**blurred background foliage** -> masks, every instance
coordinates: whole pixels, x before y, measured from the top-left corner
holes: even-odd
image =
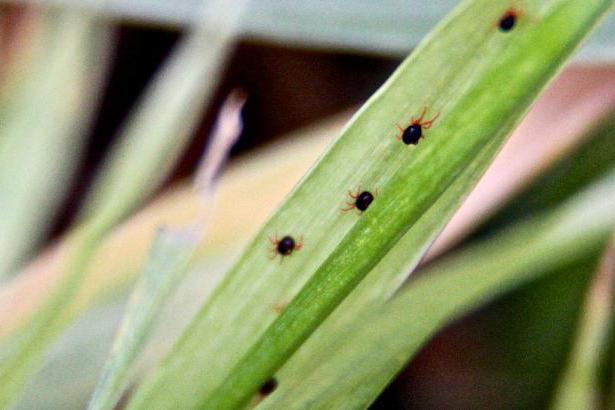
[[[199,260],[159,318],[158,329],[135,370],[138,376],[165,352],[249,238],[347,120],[350,111],[372,94],[427,32],[458,2],[452,1],[257,0],[249,2],[238,27],[225,38],[217,56],[220,66],[208,74],[211,96],[197,95],[193,123],[178,159],[161,183],[145,195],[149,204],[106,238],[96,253],[82,292],[72,308],[81,315],[56,343],[17,404],[17,408],[83,408],[92,391],[110,347],[129,292],[156,228],[162,224],[183,225],[199,212],[199,202],[186,181],[196,170],[220,109],[231,90],[241,87],[248,96],[242,115],[243,129],[218,186],[209,233],[199,248]],[[0,187],[11,186],[21,193],[10,195],[16,202],[0,209],[3,232],[22,232],[24,245],[13,266],[3,266],[15,276],[1,283],[0,337],[5,337],[21,325],[57,280],[59,269],[54,253],[76,219],[104,159],[122,135],[123,125],[158,71],[198,23],[214,33],[233,16],[224,7],[204,7],[199,0],[156,1],[152,0],[107,1],[39,0],[0,3],[0,160]],[[502,408],[542,408],[558,405],[554,398],[573,355],[598,267],[613,277],[613,265],[602,251],[540,276],[455,321],[434,337],[377,400],[373,408],[490,408],[495,401]],[[463,229],[453,232],[433,248],[458,250],[489,238],[523,218],[554,207],[614,170],[615,160],[615,16],[610,17],[538,104],[502,153],[499,166],[515,170],[507,174],[495,165],[484,181],[507,187],[490,202],[488,190],[467,201],[479,206],[464,216]],[[601,404],[613,404],[613,357],[612,316],[606,315],[603,345],[599,349]],[[19,158],[52,165],[40,174],[19,173],[24,179],[3,182],[10,169],[38,169],[16,159],[15,146],[25,149]],[[35,210],[27,223],[18,218],[25,203]],[[30,147],[18,143],[24,131],[32,139]],[[0,241],[9,250],[13,234]],[[37,96],[25,101],[15,100],[18,95]],[[425,265],[437,260],[435,250]],[[511,158],[534,158],[511,162]]]

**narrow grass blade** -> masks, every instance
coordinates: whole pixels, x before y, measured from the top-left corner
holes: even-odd
[[[113,409],[119,400],[126,385],[130,366],[145,342],[156,315],[167,297],[173,290],[187,269],[194,249],[195,239],[177,232],[164,229],[159,233],[152,247],[149,258],[143,270],[141,277],[131,297],[124,320],[119,331],[110,356],[88,407],[93,410]]]
[[[144,94],[143,98],[123,129],[119,139],[98,179],[86,204],[86,217],[94,212],[99,220],[116,220],[121,218],[149,195],[162,182],[189,141],[216,82],[217,74],[234,40],[237,21],[241,13],[244,0],[238,0],[229,5],[234,11],[222,14],[224,18],[222,29],[214,32],[205,26],[197,26],[174,51]],[[216,11],[220,11],[223,2],[216,1],[209,5]]]
[[[468,248],[423,272],[421,276],[410,283],[388,302],[362,312],[360,318],[345,329],[339,329],[336,340],[320,338],[318,349],[311,345],[311,360],[300,360],[301,352],[292,358],[277,376],[279,388],[261,403],[260,408],[286,408],[325,407],[366,408],[407,362],[431,336],[453,319],[493,298],[540,276],[594,256],[598,256],[607,243],[615,225],[615,213],[610,205],[615,198],[615,173],[557,209],[546,212]],[[313,337],[318,340],[318,332]]]
[[[205,408],[234,408],[246,403],[259,388],[309,336],[394,244],[428,206],[442,191],[435,189],[430,196],[428,187],[449,185],[451,179],[469,158],[464,155],[477,153],[458,146],[454,155],[451,151],[446,156],[449,162],[438,156],[446,149],[432,153],[430,162],[418,160],[392,178],[388,189],[383,190],[383,195],[388,194],[395,203],[381,206],[377,203],[365,217],[361,219],[349,234],[318,269],[315,274],[289,306],[245,355],[220,386],[209,396],[203,396],[201,400]],[[532,92],[516,92],[528,84],[536,87],[554,72],[550,69],[536,70],[537,65],[531,64],[533,73],[518,71],[506,80],[518,88],[508,96],[510,105],[503,102],[491,113],[484,109],[479,113],[470,107],[490,93],[485,86],[502,88],[503,77],[498,78],[502,71],[497,70],[486,75],[483,83],[469,93],[464,112],[486,128],[469,126],[463,131],[465,148],[473,145],[468,137],[485,131],[492,136],[498,133],[497,121],[500,127],[512,118],[516,118],[515,112],[526,98],[536,95]],[[545,31],[537,30],[535,39],[543,52],[557,42],[546,32],[553,32],[558,27],[570,27],[567,22],[578,12],[571,2],[557,7],[540,23]],[[566,34],[572,45],[581,39],[609,5],[601,4],[587,7],[585,27],[579,26]],[[559,60],[571,50],[560,45],[552,47],[547,60]],[[419,173],[434,164],[439,164],[439,172],[431,173],[429,178],[419,182]],[[458,121],[445,122],[455,115],[451,111],[439,126],[454,125],[448,132],[459,132]],[[529,56],[526,49],[506,62],[515,65]],[[411,179],[422,189],[417,192],[407,188],[407,183]],[[392,211],[397,212],[399,219],[389,217]],[[511,78],[524,79],[518,84]],[[421,168],[414,168],[414,164],[421,164]]]
[[[108,32],[89,17],[69,12],[47,11],[40,20],[42,35],[36,39],[43,43],[36,47],[35,57],[29,59],[30,66],[24,68],[24,73],[14,73],[10,78],[19,84],[11,84],[11,93],[0,112],[0,222],[0,279],[15,270],[30,254],[46,232],[52,219],[48,215],[53,214],[62,199],[79,158],[85,132],[101,81],[105,65],[99,62],[106,60],[109,43]]]
[[[131,296],[128,308],[112,350],[111,355],[106,364],[88,407],[92,410],[112,410],[120,400],[123,390],[127,386],[129,369],[146,342],[156,318],[172,293],[183,279],[196,253],[197,247],[205,234],[205,228],[208,213],[205,209],[212,206],[210,202],[215,178],[241,131],[241,121],[240,116],[245,97],[233,92],[223,106],[218,118],[212,139],[202,161],[194,187],[202,198],[202,211],[190,227],[183,229],[168,227],[161,230],[157,235],[142,273],[141,278]]]
[[[607,409],[615,408],[615,312],[612,312],[610,323],[610,328],[607,341],[607,348],[602,359],[601,372],[602,400],[603,407]],[[611,258],[612,256],[612,250],[611,252]]]
[[[567,367],[559,384],[551,408],[556,409],[594,409],[600,407],[600,385],[599,381],[601,360],[606,349],[605,343],[608,339],[609,327],[613,310],[613,299],[615,287],[615,254],[612,247],[607,253],[593,281],[585,302],[582,316],[578,328],[578,333],[573,346],[573,350],[568,362]]]
[[[530,103],[612,3],[608,1],[590,3],[573,1],[527,2],[527,18],[511,36],[504,35],[493,27],[510,5],[507,1],[469,1],[462,4],[398,70],[355,117],[339,138],[263,229],[159,370],[146,381],[133,400],[133,408],[176,406],[236,407],[250,399],[252,395],[394,245],[400,238],[448,188],[488,143],[501,144]],[[410,149],[395,139],[395,122],[406,125],[409,117],[418,115],[428,105],[431,113],[440,112],[441,116],[416,149]],[[359,186],[380,191],[375,201],[359,219],[339,214],[345,191]],[[267,237],[276,234],[305,236],[305,247],[280,264],[267,259]],[[309,279],[308,284],[274,322],[279,313],[278,304],[291,300]],[[268,331],[253,345],[270,324]]]
[[[74,317],[75,312],[68,310],[79,289],[91,260],[104,236],[155,189],[163,178],[171,163],[188,139],[189,130],[196,126],[197,117],[193,108],[202,103],[215,80],[215,68],[227,50],[234,28],[230,24],[229,31],[212,37],[204,30],[190,34],[167,62],[140,104],[134,119],[130,121],[123,136],[121,146],[114,151],[109,165],[105,167],[90,200],[87,217],[69,240],[63,261],[65,270],[61,281],[25,327],[16,332],[0,351],[0,407],[7,405],[20,390],[29,375],[40,361],[42,354],[55,338]]]

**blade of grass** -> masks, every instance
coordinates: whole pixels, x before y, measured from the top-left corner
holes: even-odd
[[[444,186],[449,185],[451,174],[459,173],[457,166],[461,166],[469,160],[464,154],[473,152],[458,147],[456,152],[462,160],[456,164],[452,152],[447,155],[450,167],[446,167],[442,157],[438,157],[444,150],[433,153],[430,163],[423,163],[421,168],[408,167],[412,172],[400,172],[401,179],[390,181],[391,190],[383,189],[383,195],[388,194],[395,199],[394,206],[380,206],[376,204],[341,243],[287,308],[245,355],[219,387],[209,396],[201,397],[203,408],[234,408],[246,403],[251,397],[319,325],[395,243],[401,234],[415,222],[428,204],[435,199],[442,191],[435,190],[433,198],[426,191],[414,192],[406,187],[407,181],[412,179],[417,182],[418,171],[438,162],[442,173],[432,173],[428,179],[417,185],[424,189],[433,184]],[[502,88],[502,83],[505,79],[498,70],[485,76],[485,83],[469,93],[468,99],[463,101],[466,114],[486,128],[470,126],[465,130],[464,137],[486,131],[488,135],[497,134],[498,128],[494,124],[504,125],[507,119],[516,117],[515,112],[527,97],[536,96],[534,92],[516,92],[530,83],[533,89],[553,74],[555,67],[539,69],[534,65],[530,75],[523,70],[508,74],[506,80],[518,89],[508,96],[510,105],[502,104],[491,113],[474,111],[471,107],[487,95],[492,87]],[[569,2],[549,15],[540,23],[546,31],[536,30],[533,40],[540,44],[541,53],[552,47],[547,59],[557,61],[570,52],[570,45],[577,43],[613,3],[587,5],[584,23],[565,34],[561,28],[570,28],[569,21],[573,16],[578,17],[579,10]],[[557,42],[546,33],[556,31],[559,26],[561,34],[572,42],[567,46],[552,46]],[[525,50],[506,63],[513,64],[529,57],[528,43],[519,42],[519,50]],[[450,111],[439,126],[458,124],[451,120],[455,113]],[[399,219],[390,218],[390,213],[394,210],[399,214]],[[472,145],[467,137],[464,142],[467,147]],[[458,131],[457,127],[451,127],[448,131]],[[451,136],[451,146],[455,145]]]
[[[98,219],[117,220],[123,218],[127,212],[150,195],[157,186],[162,182],[189,141],[204,107],[216,84],[214,80],[235,38],[235,31],[245,0],[236,0],[230,5],[220,0],[207,5],[222,16],[222,29],[214,31],[205,26],[195,27],[177,48],[159,71],[151,86],[146,91],[141,102],[124,127],[118,143],[113,150],[86,203],[85,219],[93,212]],[[233,13],[221,13],[222,6],[233,8]]]
[[[11,78],[19,84],[12,87],[10,96],[0,112],[0,229],[0,280],[18,267],[38,243],[52,221],[49,215],[53,214],[62,198],[78,159],[90,114],[93,108],[105,65],[98,62],[106,60],[108,47],[108,33],[89,18],[79,14],[53,11],[48,11],[41,19],[42,33],[36,56],[25,70],[26,75],[14,73]]]
[[[241,131],[240,114],[246,97],[233,93],[222,107],[210,144],[202,161],[194,187],[202,197],[202,210],[195,219],[193,226],[183,229],[172,228],[162,229],[155,238],[149,257],[145,263],[141,277],[131,296],[127,310],[107,363],[87,409],[97,410],[113,409],[117,404],[128,381],[129,368],[146,342],[151,332],[156,318],[187,272],[199,244],[203,239],[208,214],[205,210],[210,204],[214,180]]]
[[[604,409],[610,409],[615,408],[615,337],[615,308],[611,314],[609,330],[607,337],[607,348],[602,358],[601,375],[602,404]],[[612,247],[607,257],[613,258]]]
[[[112,152],[110,162],[104,169],[91,195],[85,221],[74,233],[67,244],[63,278],[25,328],[17,331],[0,351],[3,360],[0,366],[0,407],[10,403],[23,386],[26,379],[39,362],[46,348],[72,319],[74,315],[68,308],[79,289],[90,262],[100,242],[108,232],[153,191],[163,178],[170,165],[164,161],[176,156],[188,139],[189,130],[196,125],[196,114],[186,107],[199,107],[215,79],[215,70],[231,42],[235,28],[233,24],[229,24],[226,31],[218,32],[213,38],[206,29],[197,30],[187,37],[165,64],[138,107],[134,119],[129,122],[121,140],[121,145]],[[241,8],[236,8],[237,17]],[[158,127],[152,123],[158,121]]]
[[[508,6],[508,2],[479,2],[466,2],[434,34],[393,76],[356,116],[342,135],[261,232],[160,369],[138,391],[131,405],[136,408],[171,405],[190,407],[205,403],[209,406],[233,407],[245,402],[275,370],[446,189],[489,141],[502,141],[536,95],[611,3],[528,2],[528,18],[512,38],[500,35],[491,28]],[[442,115],[425,141],[410,152],[392,137],[395,122],[405,123],[412,113],[419,113],[424,105],[436,108]],[[370,189],[379,188],[379,196],[358,221],[340,217],[332,198],[342,198],[342,192],[359,184]],[[306,246],[281,266],[266,259],[266,237],[277,232],[305,235]],[[283,300],[290,300],[319,266],[319,270],[299,296],[285,309],[280,318],[248,353],[251,344],[277,316],[271,306]],[[229,370],[239,363],[238,370],[225,380]],[[389,142],[381,142],[388,133]]]
[[[335,345],[341,330],[353,324],[357,317],[363,317],[366,313],[378,308],[390,298],[416,266],[442,229],[470,189],[480,177],[494,155],[498,145],[492,143],[487,146],[470,166],[451,186],[447,191],[417,222],[414,226],[368,275],[364,280],[323,323],[319,328],[280,371],[280,377],[285,378],[292,374],[306,374],[311,367],[315,367],[319,361],[313,359],[323,354],[323,346]]]
[[[608,241],[615,224],[615,213],[611,206],[615,197],[615,173],[557,209],[547,211],[472,246],[430,267],[389,301],[360,313],[361,320],[339,329],[336,339],[312,337],[318,346],[310,346],[311,361],[300,352],[291,358],[277,376],[279,388],[260,405],[264,408],[284,408],[325,407],[363,408],[369,405],[420,347],[440,329],[455,318],[497,296],[538,277],[581,260],[598,256]]]
[[[123,390],[127,385],[130,366],[146,341],[157,314],[168,296],[172,292],[183,275],[188,269],[196,242],[194,237],[184,235],[180,232],[164,229],[158,234],[152,246],[150,254],[141,274],[141,279],[137,284],[131,296],[126,313],[101,377],[89,404],[87,409],[113,409],[121,397]]]
[[[417,222],[414,226],[368,275],[363,281],[322,324],[314,335],[310,337],[297,353],[292,358],[290,367],[294,369],[301,367],[301,372],[318,363],[313,359],[322,353],[322,346],[335,343],[339,336],[339,331],[353,323],[359,317],[379,306],[390,298],[416,266],[464,198],[467,193],[478,180],[489,164],[499,145],[492,143],[487,145],[476,159],[452,185],[445,193]]]
[[[599,408],[600,399],[599,366],[606,348],[605,344],[609,330],[611,315],[613,311],[613,292],[615,288],[615,255],[612,247],[607,253],[593,281],[585,302],[583,315],[578,326],[578,333],[566,369],[563,374],[559,384],[551,406],[552,409],[592,409]]]

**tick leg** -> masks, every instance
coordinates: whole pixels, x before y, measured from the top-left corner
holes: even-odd
[[[346,203],[347,208],[341,208],[341,209],[342,212],[346,212],[351,210],[355,208],[355,207],[354,203]]]
[[[401,141],[402,139],[403,133],[405,130],[398,124],[396,124],[397,128],[398,128],[399,132],[398,136],[396,137],[398,141]]]
[[[418,119],[412,118],[412,123],[415,124],[421,124],[423,120],[426,113],[427,109],[428,108],[424,107],[423,108],[420,115]]]
[[[436,120],[437,120],[440,115],[439,111],[431,120],[427,121],[424,123],[422,125],[423,128],[427,129],[431,128],[431,127]]]

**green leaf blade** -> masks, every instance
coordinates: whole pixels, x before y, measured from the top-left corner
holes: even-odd
[[[83,144],[87,126],[96,101],[96,95],[105,71],[105,64],[93,65],[93,61],[104,61],[110,49],[110,32],[106,27],[79,13],[53,11],[42,14],[41,23],[44,35],[33,60],[23,74],[15,75],[12,93],[0,109],[0,228],[0,280],[13,273],[29,256],[49,227],[51,220],[48,215],[55,212],[63,198]]]
[[[615,224],[615,214],[609,205],[615,198],[615,174],[612,175],[557,209],[544,212],[466,249],[429,268],[386,303],[371,306],[360,313],[361,320],[349,323],[337,330],[337,336],[308,341],[309,350],[293,356],[279,374],[279,389],[260,404],[264,409],[283,408],[327,407],[366,408],[426,341],[451,320],[497,296],[541,276],[587,259],[596,259],[608,241]],[[595,214],[586,212],[590,206],[596,210]],[[319,337],[320,328],[312,338]]]
[[[499,33],[492,25],[509,6],[508,2],[465,2],[416,53],[411,56],[355,117],[341,136],[258,236],[158,372],[153,375],[138,392],[132,404],[135,408],[178,404],[184,407],[193,407],[206,402],[208,406],[234,407],[248,400],[253,392],[270,376],[455,180],[489,141],[500,145],[532,101],[611,3],[539,2],[528,3],[528,17],[512,35]],[[411,115],[417,115],[425,105],[442,116],[417,149],[408,148],[394,139],[394,123],[405,123]],[[379,197],[356,223],[339,217],[333,198],[359,184],[364,187],[379,187]],[[266,259],[266,237],[276,232],[305,234],[305,247],[280,268]],[[270,307],[272,303],[292,299],[309,278],[309,283],[274,324],[276,314]],[[250,342],[262,335],[269,324],[269,332],[248,352]],[[235,366],[241,370],[225,380],[228,370]]]
[[[145,344],[155,322],[155,318],[163,307],[168,295],[172,293],[187,270],[197,244],[196,237],[192,237],[187,232],[171,231],[167,229],[162,229],[155,238],[149,257],[144,265],[141,277],[132,294],[127,310],[110,355],[88,406],[89,410],[112,410],[117,404],[124,389],[128,385],[129,368]]]

